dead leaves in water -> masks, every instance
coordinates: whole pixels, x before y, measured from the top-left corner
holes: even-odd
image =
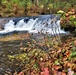
[[[27,41],[27,43],[25,39],[26,45],[24,47],[22,42],[21,44],[20,42],[20,50],[22,54],[15,55],[12,59],[19,62],[15,63],[17,62],[13,63],[16,64],[21,65],[21,64],[25,66],[23,67],[22,68],[21,72],[18,73],[18,75],[25,75],[27,73],[29,75],[71,75],[75,74],[76,68],[76,64],[75,64],[76,62],[75,55],[76,57],[75,52],[76,49],[75,44],[75,40],[72,38],[67,40],[59,46],[53,47],[49,47],[44,45],[46,44],[36,44],[38,43],[34,40],[30,41]],[[26,53],[26,57],[25,55]],[[22,56],[23,55],[25,56]]]
[[[30,34],[26,33],[22,34],[17,34],[9,35],[1,37],[0,36],[0,41],[9,41],[22,40],[28,39],[32,36]]]

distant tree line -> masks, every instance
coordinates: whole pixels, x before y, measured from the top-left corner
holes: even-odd
[[[32,4],[37,5],[39,5],[40,1],[43,1],[49,3],[51,2],[52,3],[60,1],[61,2],[68,2],[72,4],[72,6],[76,4],[76,0],[31,0]],[[0,0],[0,6],[2,2],[3,1],[5,0]],[[13,0],[6,0],[4,1],[8,1],[8,2]],[[22,1],[24,0],[20,0],[18,1]],[[26,1],[27,0],[25,0],[25,1]],[[28,0],[28,1],[29,1],[30,0]]]

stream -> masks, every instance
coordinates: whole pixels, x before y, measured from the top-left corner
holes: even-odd
[[[10,55],[12,55],[20,53],[19,52],[19,43],[22,41],[16,41],[10,42],[12,41],[6,42],[1,42],[0,40],[0,75],[4,75],[1,73],[4,73],[4,71],[11,70],[12,68],[12,62],[10,62],[7,56],[8,55],[12,54]],[[10,68],[10,69],[9,70],[9,68]]]
[[[22,32],[22,30],[25,34],[26,31],[30,33],[35,33],[33,34],[40,32],[44,33],[44,35],[47,31],[48,33],[48,34],[52,35],[65,34],[66,34],[66,32],[60,28],[60,22],[59,17],[57,17],[53,15],[44,15],[46,16],[31,17],[26,17],[18,18],[14,18],[11,20],[10,20],[6,23],[5,24],[2,30],[0,30],[0,38],[4,38],[6,35],[15,33]],[[12,40],[10,41],[0,41],[0,75],[4,75],[5,72],[8,71],[12,72],[14,69],[15,68],[17,68],[13,65],[15,64],[11,62],[10,61],[7,56],[9,55],[13,55],[18,54],[20,53],[19,48],[20,50],[20,43],[23,42],[24,47],[26,43],[26,42],[22,40]]]

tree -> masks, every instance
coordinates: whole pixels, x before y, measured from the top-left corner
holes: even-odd
[[[28,12],[27,6],[28,8],[28,0],[23,0],[24,2],[24,10],[26,16]]]
[[[30,0],[32,1],[32,5],[33,3],[36,7],[37,4],[38,7],[39,3],[39,0]]]
[[[2,5],[2,0],[0,0],[0,5]]]
[[[36,0],[36,5],[39,5],[39,0]]]

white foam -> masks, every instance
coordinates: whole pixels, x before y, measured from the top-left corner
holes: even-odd
[[[5,23],[4,30],[0,31],[0,34],[4,34],[15,31],[28,31],[30,33],[37,33],[41,31],[44,33],[48,32],[49,34],[53,34],[66,33],[63,29],[62,31],[60,25],[60,20],[56,21],[58,22],[53,22],[52,24],[52,19],[50,18],[43,19],[37,18],[35,20],[32,18],[33,19],[29,19],[27,23],[23,21],[25,20],[23,19],[22,19],[18,22],[17,23],[15,26],[15,22],[12,20],[10,20],[6,25]]]
[[[15,26],[13,20],[10,20],[6,25],[5,23],[4,30],[11,30],[15,28]]]

